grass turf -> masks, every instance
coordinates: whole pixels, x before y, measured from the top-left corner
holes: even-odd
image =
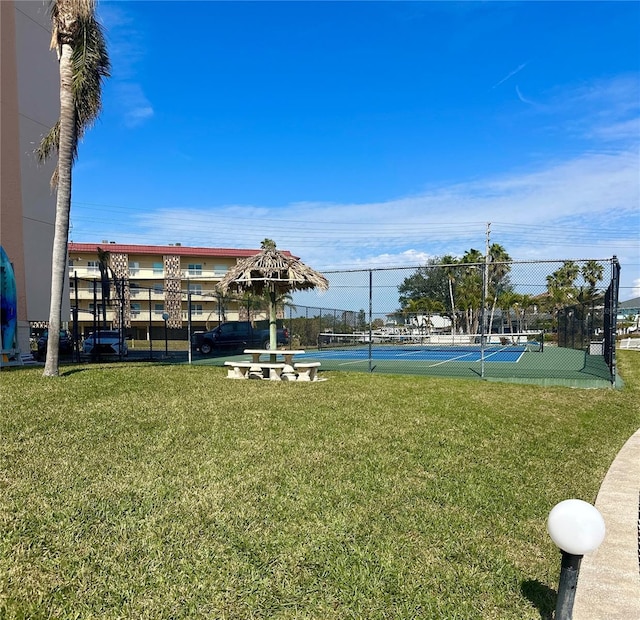
[[[17,369],[1,374],[2,414],[0,425],[0,618],[465,618],[551,618],[560,557],[545,531],[547,513],[560,500],[575,496],[593,502],[603,476],[619,448],[639,425],[640,355],[622,351],[619,360],[624,390],[583,390],[423,377],[328,373],[329,381],[316,384],[230,381],[219,367],[112,364],[65,367],[65,377],[44,380],[39,369]]]

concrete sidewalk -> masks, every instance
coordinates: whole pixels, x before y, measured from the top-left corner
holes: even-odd
[[[573,620],[640,620],[640,521],[640,429],[626,443],[614,460],[600,488],[595,504],[605,520],[606,532],[604,542],[595,552],[583,558],[578,581],[573,616]]]

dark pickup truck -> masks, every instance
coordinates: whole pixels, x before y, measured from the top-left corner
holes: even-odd
[[[215,352],[241,351],[247,348],[253,348],[268,349],[270,344],[269,329],[257,329],[249,322],[224,322],[208,332],[194,334],[192,341],[193,347],[204,355],[209,355]],[[278,346],[289,344],[289,334],[286,328],[277,329],[277,342]]]

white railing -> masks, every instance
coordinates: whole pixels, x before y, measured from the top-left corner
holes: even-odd
[[[190,280],[197,281],[216,281],[222,279],[226,274],[228,270],[204,269],[198,270],[180,269],[180,276],[181,280],[186,281]],[[128,268],[128,275],[130,280],[163,280],[166,276],[166,272],[149,267]],[[69,268],[69,274],[72,278],[75,274],[80,278],[100,279],[100,273],[98,269],[88,267],[81,265],[75,265]]]

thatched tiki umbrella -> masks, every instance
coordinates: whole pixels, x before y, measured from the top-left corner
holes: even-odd
[[[326,290],[328,286],[328,281],[323,275],[307,266],[298,259],[292,256],[288,256],[276,249],[275,242],[266,238],[261,245],[261,250],[258,254],[238,261],[236,265],[232,267],[218,285],[223,294],[230,289],[241,291],[250,289],[260,296],[268,291],[269,297],[270,348],[274,351],[277,347],[276,308],[276,301],[277,295],[292,291],[313,289]]]

